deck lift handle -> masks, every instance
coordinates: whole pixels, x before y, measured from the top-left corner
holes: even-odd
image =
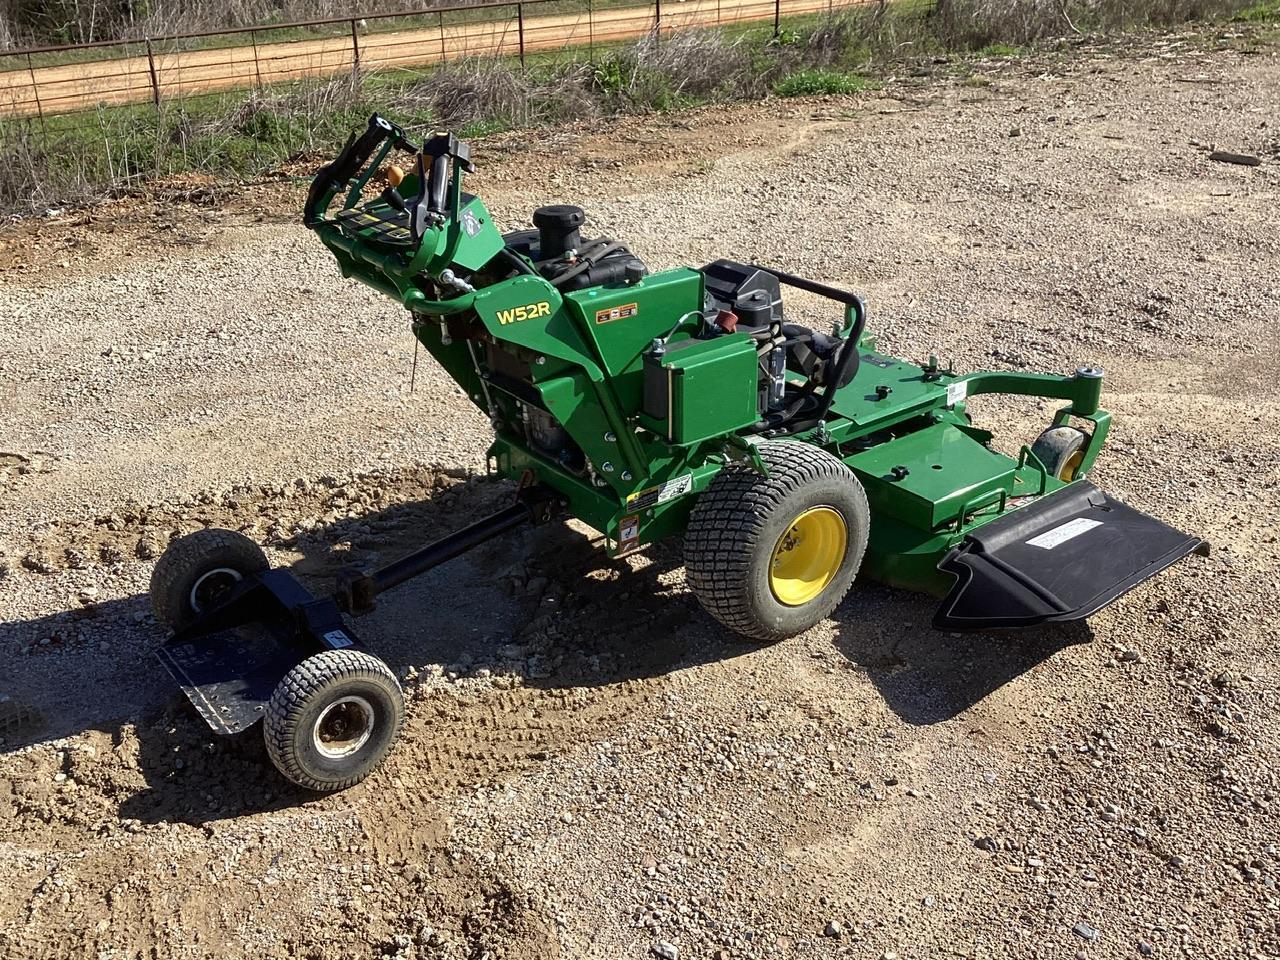
[[[466,172],[474,173],[475,167],[470,158],[470,147],[451,134],[441,134],[427,139],[417,158],[417,173],[421,191],[414,202],[410,223],[411,234],[415,243],[420,240],[429,225],[443,222],[450,216],[449,195],[449,164],[450,158]]]
[[[304,224],[311,227],[318,223],[332,197],[346,185],[365,165],[378,147],[389,138],[393,146],[411,152],[416,149],[402,128],[377,114],[372,114],[364,132],[351,135],[337,157],[319,171],[309,187],[304,210]]]

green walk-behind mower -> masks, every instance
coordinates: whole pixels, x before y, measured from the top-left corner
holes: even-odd
[[[396,739],[404,710],[400,686],[387,665],[364,649],[344,616],[372,611],[376,595],[513,528],[569,514],[604,535],[610,556],[624,556],[664,537],[683,536],[687,583],[710,615],[743,637],[768,642],[804,631],[832,613],[858,575],[944,597],[933,621],[938,630],[989,630],[1084,618],[1204,544],[1107,496],[1086,479],[1107,435],[1110,418],[1100,407],[1101,369],[1082,365],[1070,376],[1006,372],[956,373],[935,361],[913,364],[876,351],[859,296],[766,266],[728,261],[653,272],[619,241],[582,236],[583,212],[574,206],[543,206],[532,215],[536,229],[502,234],[480,199],[462,190],[463,173],[474,171],[467,146],[444,134],[417,145],[396,125],[376,116],[313,180],[303,218],[348,275],[407,308],[415,337],[493,423],[490,469],[516,484],[512,505],[379,570],[344,570],[331,597],[315,597],[285,569],[271,569],[260,547],[236,532],[209,529],[175,540],[154,568],[151,591],[157,615],[174,629],[158,655],[214,730],[230,735],[262,720],[269,757],[289,780],[315,790],[343,789],[371,773]],[[995,393],[1066,400],[1043,433],[1015,457],[1000,455],[966,413],[967,397]],[[782,289],[803,290],[837,304],[841,318],[830,334],[787,321]],[[410,156],[408,172],[389,162],[400,152]]]

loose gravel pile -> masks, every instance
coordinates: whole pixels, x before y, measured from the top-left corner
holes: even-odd
[[[380,561],[500,504],[510,491],[482,475],[487,426],[429,358],[415,356],[405,318],[382,298],[340,278],[324,251],[296,222],[297,187],[270,184],[206,210],[135,201],[12,231],[0,239],[0,856],[0,955],[18,957],[591,958],[1280,956],[1277,565],[1280,561],[1279,337],[1280,58],[1244,37],[1166,39],[1156,56],[1080,48],[1069,57],[979,65],[979,78],[916,77],[852,99],[765,105],[488,141],[474,186],[508,228],[542,202],[575,202],[655,267],[748,257],[866,292],[883,349],[920,360],[932,351],[962,367],[1070,370],[1079,362],[1103,363],[1115,429],[1093,479],[1126,501],[1212,541],[1213,556],[1189,559],[1084,624],[1005,636],[934,633],[929,599],[863,583],[825,624],[773,647],[739,643],[701,612],[685,588],[678,543],[610,562],[589,530],[558,524],[511,536],[388,596],[356,629],[404,678],[410,705],[403,739],[386,766],[357,789],[319,800],[289,788],[271,769],[258,736],[212,737],[149,656],[161,636],[144,599],[152,561],[172,536],[212,523],[244,530],[321,588],[342,563]],[[973,411],[1012,450],[1046,424],[1054,404],[987,400]],[[1259,155],[1257,168],[1211,162],[1211,148]],[[825,326],[821,304],[797,294],[787,309]]]

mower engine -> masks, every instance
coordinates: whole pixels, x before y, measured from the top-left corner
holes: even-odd
[[[549,205],[538,208],[531,217],[536,229],[505,234],[504,239],[508,248],[533,263],[539,273],[561,291],[569,291],[610,284],[637,281],[649,272],[643,262],[620,243],[606,237],[584,240],[579,230],[585,222],[585,213],[580,207],[569,205]]]
[[[756,344],[761,370],[759,409],[762,418],[783,410],[787,399],[787,370],[797,373],[815,388],[826,385],[829,373],[845,340],[837,334],[829,336],[799,325],[785,323],[780,281],[776,275],[759,267],[720,259],[701,269],[705,280],[707,313],[715,315],[710,328],[717,333],[746,332]],[[843,386],[851,379],[855,369],[848,369],[837,386]]]

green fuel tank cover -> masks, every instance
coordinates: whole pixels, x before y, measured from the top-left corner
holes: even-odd
[[[729,334],[708,340],[688,339],[670,344],[662,355],[648,354],[645,359],[644,408],[639,422],[674,444],[687,445],[735,432],[758,421],[758,361],[754,342],[745,334]]]

